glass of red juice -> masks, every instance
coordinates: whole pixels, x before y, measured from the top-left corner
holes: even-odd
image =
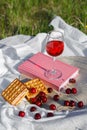
[[[50,79],[57,79],[61,77],[62,76],[62,72],[59,70],[55,68],[54,69],[55,58],[60,55],[61,55],[64,49],[64,31],[61,29],[57,29],[59,30],[54,30],[48,33],[47,36],[46,50],[47,54],[48,54],[53,57],[53,65],[51,70],[44,71],[46,72],[44,73],[47,78]]]

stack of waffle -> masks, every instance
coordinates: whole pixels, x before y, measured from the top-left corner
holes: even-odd
[[[46,93],[47,95],[47,88],[43,82],[43,81],[38,78],[32,79],[24,83],[23,83],[18,79],[17,78],[9,84],[6,89],[2,91],[2,95],[5,100],[12,105],[16,105],[15,106],[21,102],[23,98],[27,97],[26,98],[29,102],[30,100],[30,98],[35,97],[37,96],[40,91],[42,91]],[[35,88],[36,89],[36,93],[31,93],[30,90],[31,88]]]

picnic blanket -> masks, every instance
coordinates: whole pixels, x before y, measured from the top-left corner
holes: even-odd
[[[21,119],[17,116],[17,112],[25,107],[23,106],[25,105],[21,104],[17,107],[12,106],[5,102],[3,98],[0,95],[0,130],[25,130],[23,129],[30,130],[54,130],[52,129],[59,130],[67,130],[65,129],[74,130],[87,130],[87,109],[83,110],[79,112],[75,112],[68,116],[69,113],[67,112],[55,112],[55,114],[56,116],[49,119],[45,118],[42,119],[38,121],[35,121],[33,118],[33,114],[30,114],[29,111],[27,111],[31,106],[31,104],[27,104],[25,108],[27,115],[26,117]],[[4,39],[0,40],[0,92],[1,94],[2,90],[6,88],[9,84],[12,81],[16,78],[20,78],[20,74],[17,70],[17,68],[20,62],[21,62],[32,55],[32,54],[36,54],[38,52],[46,53],[45,51],[46,39],[47,33],[42,33],[44,32],[40,33],[39,33],[35,36],[34,37],[26,35],[17,35],[8,37]],[[87,56],[87,35],[82,32],[78,29],[74,27],[67,24],[61,17],[57,16],[49,23],[55,28],[55,29],[60,28],[64,30],[64,51],[61,56]],[[38,107],[38,112],[40,112],[43,117],[48,110],[43,109]]]

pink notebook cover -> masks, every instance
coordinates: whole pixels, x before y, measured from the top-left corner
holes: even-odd
[[[61,72],[62,70],[62,77],[59,78],[54,80],[51,80],[44,76],[44,73],[46,69],[51,69],[53,64],[52,58],[51,57],[39,52],[40,53],[38,53],[34,55],[30,58],[25,61],[18,66],[18,71],[23,74],[27,76],[32,78],[34,77],[38,77],[42,79],[42,81],[43,79],[45,83],[51,87],[52,87],[56,90],[58,91],[59,90],[67,84],[70,78],[72,78],[76,77],[77,73],[78,75],[79,70],[80,69],[74,66],[72,66],[63,62],[59,60],[56,60],[54,64],[54,68],[59,69]]]

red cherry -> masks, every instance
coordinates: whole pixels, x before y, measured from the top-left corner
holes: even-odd
[[[37,108],[33,106],[33,107],[30,108],[31,113],[32,112],[36,111]]]
[[[53,91],[53,89],[49,87],[50,88],[47,88],[48,93],[52,93]]]
[[[39,101],[37,100],[35,104],[40,107],[42,105],[41,101]]]
[[[76,83],[76,80],[73,78],[72,77],[69,81],[69,83]]]
[[[72,107],[76,106],[76,102],[72,100],[70,102],[70,106]]]
[[[42,101],[42,100],[40,96],[37,97],[37,101],[43,102]]]
[[[18,116],[23,117],[25,116],[25,112],[23,111],[19,111],[19,112]]]
[[[54,115],[52,112],[48,112],[47,115],[47,117],[53,117]]]
[[[34,117],[34,119],[38,120],[38,119],[42,118],[41,117],[40,113],[36,113]]]
[[[57,101],[59,100],[59,95],[54,95],[53,98],[56,102]]]
[[[53,104],[52,104],[49,106],[50,110],[56,110],[56,106]]]
[[[82,108],[84,105],[83,101],[79,101],[77,104],[79,108]]]
[[[36,100],[37,100],[35,96],[34,98],[30,98],[30,102],[34,104],[35,102],[36,104]]]
[[[39,94],[39,96],[46,96],[46,95],[42,90]]]
[[[32,94],[36,93],[36,88],[30,88],[30,93],[34,93]]]
[[[74,94],[78,93],[77,92],[77,89],[76,88],[72,88],[71,92]]]
[[[66,100],[64,102],[64,106],[69,106],[70,105],[70,101]]]
[[[66,94],[70,94],[71,93],[71,89],[69,88],[68,88],[65,90]]]
[[[47,101],[47,97],[45,96],[43,96],[41,97],[42,103],[46,103]]]

